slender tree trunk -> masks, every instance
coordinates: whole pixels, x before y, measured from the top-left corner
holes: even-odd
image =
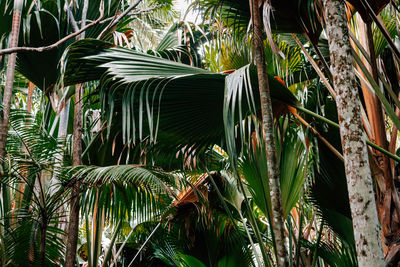
[[[375,93],[370,90],[363,82],[361,86],[369,122],[371,127],[373,142],[384,149],[388,148],[384,115],[381,103]],[[357,15],[359,32],[360,42],[369,55],[370,59],[370,63],[364,58],[363,62],[377,84],[379,84],[378,70],[372,31],[372,21],[363,19],[359,14]],[[379,151],[374,151],[380,168],[383,171],[386,181],[392,181],[392,176],[388,158]],[[358,65],[357,67],[360,73],[364,73]]]
[[[366,144],[363,135],[362,121],[360,114],[360,104],[355,76],[352,63],[352,57],[346,18],[345,17],[345,2],[342,0],[323,0],[326,24],[326,31],[328,37],[331,61],[334,86],[337,94],[336,98],[345,166],[349,196],[356,246],[357,255],[359,266],[384,266],[385,264],[381,247],[379,233],[378,220],[374,196],[371,173],[368,163],[368,156]]]
[[[398,194],[394,184],[394,172],[391,171],[389,159],[385,155],[378,151],[375,151],[375,156],[384,175],[385,181],[385,192],[380,192],[384,199],[381,201],[382,209],[378,209],[378,214],[380,215],[384,242],[383,241],[384,251],[386,244],[390,254],[390,250],[399,251],[395,241],[395,243],[391,242],[392,237],[400,229],[393,223],[394,217],[398,211],[395,204],[398,199]],[[378,116],[376,123],[378,129],[374,130],[377,136],[375,137],[376,143],[383,148],[388,149],[384,116],[382,107],[376,95],[374,95],[376,103],[375,104],[376,112]],[[371,61],[371,72],[376,83],[379,84],[378,68],[373,39],[372,25],[372,21],[370,20],[365,22],[366,26],[369,53]],[[377,200],[379,204],[379,199],[377,199]]]
[[[277,253],[277,266],[288,266],[288,253],[285,245],[284,222],[283,212],[281,203],[280,180],[280,176],[276,150],[272,109],[270,93],[264,50],[264,45],[262,36],[263,30],[258,0],[251,0],[249,1],[252,12],[252,21],[254,30],[253,39],[255,58],[257,69],[262,114],[263,128],[263,134],[267,156],[268,174],[270,189],[272,212],[272,227],[275,238]]]
[[[35,85],[31,82],[29,80],[28,86],[27,103],[27,112],[30,113],[32,112],[32,106],[33,96],[33,92],[35,88]]]
[[[382,147],[386,149],[387,148],[387,144],[384,121],[383,111],[382,106],[378,98],[374,92],[371,92],[369,88],[363,83],[361,83],[361,89],[362,89],[368,117],[371,127],[373,138],[373,142]],[[360,15],[357,15],[358,27],[358,33],[360,42],[369,55],[371,60],[371,64],[365,59],[363,59],[363,62],[369,71],[372,75],[376,83],[379,84],[377,65],[372,33],[371,25],[372,21],[364,21]],[[357,66],[360,73],[362,73],[361,68]]]
[[[67,135],[68,123],[69,116],[70,100],[67,100],[64,107],[61,111],[60,114],[59,125],[58,134],[58,138],[63,139],[65,139],[66,135]]]
[[[76,181],[72,188],[71,194],[70,211],[70,218],[68,228],[68,232],[66,256],[66,260],[65,267],[74,267],[75,265],[77,245],[78,238],[79,222],[79,214],[80,208],[79,203],[80,185],[80,181]],[[77,84],[75,88],[75,100],[74,113],[73,136],[73,166],[77,166],[82,164],[82,106],[83,92],[84,84]],[[86,21],[86,16],[88,8],[89,1],[85,0],[84,2],[81,21],[81,29],[85,27]],[[81,39],[85,37],[84,31],[77,39]]]
[[[40,226],[40,266],[45,266],[46,254],[46,239],[47,229],[46,224],[47,223],[43,222],[43,225]]]
[[[66,260],[65,267],[74,267],[75,263],[77,246],[79,225],[79,212],[80,208],[79,203],[80,181],[76,181],[73,186],[71,191],[70,212],[70,216],[68,228],[67,248],[66,253]],[[82,104],[83,84],[76,85],[75,94],[74,119],[73,146],[73,166],[77,166],[82,164],[81,158],[82,150]]]
[[[70,100],[68,100],[63,108],[60,113],[58,135],[57,137],[65,142],[65,140],[67,133],[69,117]],[[54,167],[58,168],[62,167],[63,155],[62,151],[61,153],[56,153],[55,157],[57,161],[57,165]],[[56,174],[52,180],[52,183],[51,187],[54,193],[60,187],[56,185],[60,182],[58,179]],[[62,218],[67,209],[67,203],[64,203],[57,211]],[[62,222],[58,224],[58,227],[64,231],[65,231],[67,227],[67,223]],[[66,240],[65,236],[59,233],[59,237],[64,239],[65,240]],[[59,103],[62,104],[64,103]]]
[[[0,159],[5,157],[5,149],[8,130],[11,104],[12,96],[12,92],[14,80],[15,66],[17,53],[13,53],[8,56],[8,61],[6,73],[6,77],[4,90],[3,103],[3,112],[2,116],[0,120]],[[12,27],[11,36],[9,46],[11,48],[18,46],[19,28],[20,28],[21,12],[23,3],[23,0],[14,0],[14,9]],[[1,181],[1,175],[0,177],[0,183]]]

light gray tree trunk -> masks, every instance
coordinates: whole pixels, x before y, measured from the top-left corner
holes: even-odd
[[[5,154],[5,149],[8,130],[11,104],[12,96],[12,92],[14,80],[15,66],[17,53],[13,53],[8,56],[8,61],[7,65],[5,85],[3,99],[3,113],[0,122],[0,158],[4,158]],[[18,46],[19,28],[20,28],[21,12],[23,4],[23,0],[14,0],[14,8],[12,26],[11,36],[9,44],[10,48]],[[0,179],[1,182],[1,176]]]
[[[274,129],[272,107],[265,57],[264,51],[262,19],[261,21],[259,0],[251,0],[249,1],[252,12],[252,21],[254,30],[253,35],[253,39],[255,58],[257,69],[262,114],[263,132],[264,141],[267,155],[268,175],[270,190],[272,213],[272,229],[274,234],[277,252],[277,266],[288,266],[289,264],[287,247],[285,246],[284,219],[281,201],[280,180],[280,174],[276,151]]]
[[[61,139],[65,139],[67,134],[68,124],[69,114],[70,100],[65,100],[67,101],[65,104],[64,108],[61,110],[60,115],[59,125],[58,134],[58,138]]]
[[[380,242],[378,220],[373,189],[371,173],[368,162],[368,156],[366,144],[363,135],[363,130],[360,112],[360,103],[355,76],[353,69],[351,50],[345,12],[345,2],[342,0],[323,0],[327,33],[329,44],[333,81],[337,95],[336,99],[342,144],[349,195],[349,200],[351,209],[355,239],[357,255],[359,266],[384,266],[385,264]]]

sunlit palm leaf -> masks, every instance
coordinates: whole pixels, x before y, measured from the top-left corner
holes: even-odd
[[[107,219],[117,222],[121,219],[129,219],[133,217],[139,222],[144,221],[160,214],[161,208],[170,205],[174,194],[170,187],[174,185],[173,177],[156,168],[133,165],[118,165],[114,166],[103,167],[91,166],[79,166],[65,170],[62,178],[65,183],[70,183],[71,179],[82,178],[83,186],[87,189],[82,192],[82,201],[83,209],[89,212],[96,206],[101,207]]]
[[[202,69],[123,48],[102,48],[98,55],[93,55],[96,47],[108,47],[96,41],[85,40],[75,43],[71,48],[66,73],[66,81],[71,82],[81,81],[85,78],[101,78],[101,85],[99,94],[109,127],[121,127],[124,142],[134,142],[148,138],[150,142],[158,141],[159,145],[165,145],[179,149],[184,148],[190,152],[202,149],[212,144],[220,144],[224,137],[223,116],[223,106],[225,94],[225,82],[226,74],[215,73]],[[285,86],[270,76],[271,97],[275,100],[293,105],[297,104],[297,100]],[[250,73],[250,68],[246,66],[245,71],[250,83],[254,84],[253,88],[257,88],[254,70]],[[82,58],[85,46],[90,48],[89,53],[93,56]],[[239,71],[232,79],[240,78],[237,83],[241,83],[243,71]],[[252,92],[256,103],[258,100],[258,92]],[[248,108],[242,111],[244,115],[249,112]],[[241,119],[237,117],[235,123]]]

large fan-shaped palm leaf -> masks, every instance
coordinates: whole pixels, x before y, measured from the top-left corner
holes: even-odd
[[[90,79],[101,79],[99,94],[104,114],[108,120],[108,125],[122,128],[123,142],[136,142],[148,137],[150,142],[156,142],[180,149],[184,147],[190,152],[203,148],[216,143],[221,144],[224,136],[223,116],[223,107],[227,74],[216,73],[132,50],[121,48],[107,48],[109,45],[93,40],[84,40],[78,42],[71,47],[64,82],[69,83],[81,82]],[[275,102],[296,105],[298,101],[287,88],[274,78],[270,76],[271,95]],[[239,84],[245,79],[256,87],[256,78],[252,68],[246,67],[248,71],[236,76]],[[258,102],[258,94],[253,92],[255,104]],[[249,107],[244,107],[243,114],[249,113]],[[84,57],[86,50],[92,56]]]

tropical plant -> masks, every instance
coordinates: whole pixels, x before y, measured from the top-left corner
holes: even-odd
[[[360,250],[360,237],[371,235],[373,230],[359,230],[354,210],[354,192],[361,188],[349,186],[349,156],[363,157],[365,171],[371,170],[378,214],[368,215],[369,220],[379,219],[385,260],[389,264],[397,263],[400,255],[397,241],[399,200],[396,180],[400,158],[396,153],[399,108],[398,63],[400,53],[395,45],[398,11],[396,2],[363,0],[346,2],[348,17],[344,17],[343,1],[287,0],[249,4],[233,0],[206,0],[193,3],[188,12],[198,12],[203,22],[176,21],[177,16],[170,2],[158,1],[27,1],[22,8],[22,24],[19,45],[29,48],[1,49],[0,54],[17,51],[17,78],[20,82],[13,101],[7,143],[1,194],[1,258],[3,265],[75,265],[74,261],[89,266],[313,266],[362,266],[367,258],[379,254],[378,248],[365,255]],[[348,24],[351,43],[345,67],[356,74],[352,89],[360,94],[359,112],[341,113],[343,103],[337,90],[337,57],[333,53],[331,28],[339,25],[323,17],[329,2],[341,11],[342,29]],[[351,128],[369,147],[360,154],[343,148],[347,139],[341,140],[339,126],[344,115],[361,116],[362,122]],[[2,48],[6,48],[11,29],[12,1],[0,1],[0,31]],[[271,103],[260,97],[259,86],[270,89]],[[281,223],[275,220],[277,198],[281,203]],[[262,107],[272,109],[272,116],[266,125]],[[282,194],[270,194],[273,179]],[[265,144],[275,144],[277,151],[269,154]],[[65,232],[68,221],[76,230]],[[67,244],[78,244],[78,251],[72,246],[65,250]],[[272,153],[277,157],[275,162],[270,162]],[[370,207],[374,200],[370,191]],[[82,36],[89,38],[73,42]],[[264,139],[268,130],[270,139]]]

